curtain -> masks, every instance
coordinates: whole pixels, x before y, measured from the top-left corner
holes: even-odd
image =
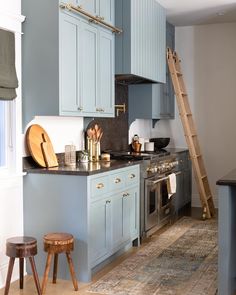
[[[12,100],[17,97],[16,93],[16,89],[18,86],[18,81],[16,73],[15,62],[15,37],[14,33],[0,29],[0,100]]]

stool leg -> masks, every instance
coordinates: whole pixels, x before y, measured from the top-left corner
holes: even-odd
[[[24,283],[24,258],[19,258],[19,265],[20,281],[20,289],[23,289]]]
[[[45,270],[43,278],[42,287],[42,293],[45,293],[47,281],[48,281],[48,276],[50,268],[51,261],[52,257],[52,254],[48,253],[47,259],[46,263]]]
[[[4,290],[4,295],[8,295],[10,286],[12,273],[14,265],[15,258],[11,257],[9,261],[8,270],[6,281],[5,292]]]
[[[56,284],[57,276],[58,262],[58,254],[56,254],[58,253],[54,254],[54,260],[53,275],[53,284]]]
[[[42,291],[41,290],[38,276],[35,264],[34,257],[29,257],[29,259],[31,266],[32,270],[35,283],[38,295],[42,295]]]
[[[69,267],[72,279],[75,291],[78,291],[78,284],[75,273],[73,264],[72,259],[70,253],[71,252],[67,252],[66,254],[68,263],[69,265]]]

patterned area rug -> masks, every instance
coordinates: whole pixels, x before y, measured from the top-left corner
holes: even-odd
[[[133,295],[213,295],[216,293],[217,285],[217,221],[214,220],[206,221],[195,220],[188,217],[184,217],[160,235],[153,238],[151,242],[147,244],[108,273],[90,287],[89,292],[102,294]]]

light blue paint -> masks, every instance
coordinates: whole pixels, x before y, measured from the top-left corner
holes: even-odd
[[[42,241],[43,235],[49,232],[68,232],[74,235],[75,239],[75,248],[72,254],[74,262],[77,278],[82,281],[90,281],[92,272],[103,262],[116,253],[122,250],[134,240],[139,240],[139,165],[120,169],[86,177],[85,176],[42,174],[29,174],[24,177],[24,234],[36,237],[38,241],[38,254],[36,258],[37,269],[41,277],[43,274],[46,260],[46,256],[43,250],[43,245]],[[69,271],[65,257],[60,257],[59,274],[59,278],[70,279]],[[124,182],[124,186],[115,188],[113,182],[120,174],[123,178]],[[100,189],[96,184],[104,183],[105,190],[100,193]]]

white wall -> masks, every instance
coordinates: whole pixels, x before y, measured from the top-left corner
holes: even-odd
[[[0,288],[4,286],[7,269],[8,259],[5,254],[5,243],[7,238],[23,234],[23,204],[22,181],[22,161],[21,157],[22,153],[21,140],[21,87],[19,87],[17,91],[17,97],[13,104],[13,108],[15,113],[15,122],[13,128],[16,132],[16,140],[14,144],[16,152],[16,156],[15,160],[16,168],[10,175],[0,175],[0,199],[1,203],[0,210]],[[14,0],[8,1],[0,0],[0,28],[6,29],[15,32],[21,32],[21,23],[24,19],[21,15],[21,0]],[[21,80],[21,33],[16,33],[16,63],[17,73],[20,86]],[[13,280],[18,279],[18,268],[16,263],[13,276]]]

